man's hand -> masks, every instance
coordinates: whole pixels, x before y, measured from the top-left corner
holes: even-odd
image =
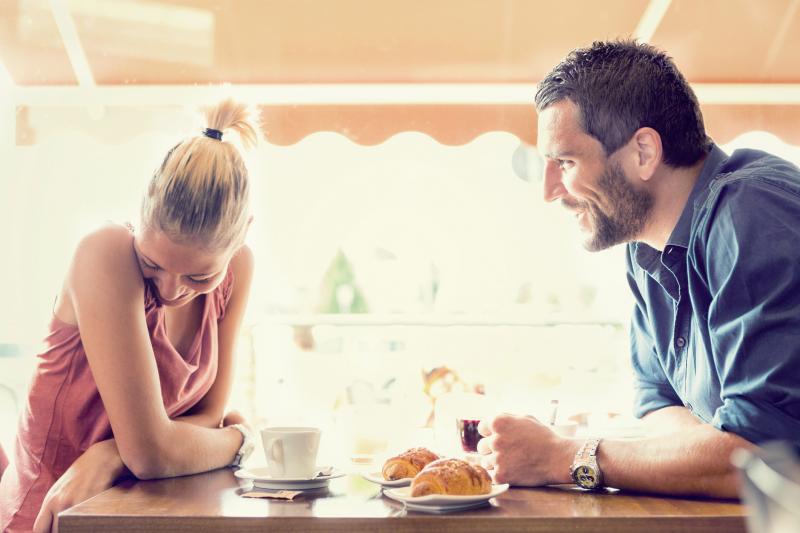
[[[494,480],[499,483],[509,483],[513,485],[536,486],[559,483],[570,483],[569,467],[579,446],[579,442],[560,437],[532,416],[516,416],[508,414],[501,414],[490,420],[482,420],[478,427],[479,431],[484,437],[478,444],[478,451],[484,455],[482,463],[488,469],[494,471]]]
[[[62,476],[58,479],[45,496],[42,506],[35,521],[33,531],[37,533],[44,533],[57,532],[57,514],[111,487],[126,471],[113,440],[108,440],[94,444],[76,460]]]

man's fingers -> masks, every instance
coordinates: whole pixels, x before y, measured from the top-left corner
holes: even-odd
[[[482,436],[486,437],[491,435],[490,424],[491,419],[487,420],[488,419],[481,419],[478,425],[478,431]]]
[[[481,465],[487,470],[491,471],[495,469],[496,465],[496,454],[489,454],[481,457]]]
[[[483,438],[478,441],[477,448],[477,452],[481,454],[488,454],[492,452],[492,443],[494,436],[489,436]]]
[[[499,433],[507,430],[514,422],[518,417],[508,413],[503,413],[496,416],[491,420],[490,427],[492,433]]]
[[[496,483],[501,484],[511,482],[507,472],[507,469],[503,468],[495,468],[494,473],[494,479]]]

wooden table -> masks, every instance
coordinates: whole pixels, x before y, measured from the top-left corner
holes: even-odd
[[[619,492],[585,493],[571,487],[513,488],[493,500],[491,506],[453,514],[435,515],[404,511],[402,505],[381,495],[380,487],[354,474],[332,481],[330,487],[317,494],[304,494],[291,501],[243,498],[240,494],[250,488],[249,484],[236,479],[230,470],[225,469],[199,475],[156,481],[127,481],[61,514],[59,524],[60,533],[83,532],[160,531],[201,533],[206,531],[337,532],[481,532],[532,532],[555,531],[621,533],[639,531],[650,533],[682,531],[698,533],[706,531],[745,532],[745,509],[739,503],[623,494]]]

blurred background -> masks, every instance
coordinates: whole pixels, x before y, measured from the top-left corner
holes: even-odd
[[[636,37],[667,50],[698,93],[709,134],[728,151],[745,146],[765,149],[800,163],[800,0],[570,0],[555,2],[528,0],[0,0],[0,279],[4,280],[0,310],[0,444],[10,449],[19,410],[56,294],[77,239],[106,220],[135,222],[144,185],[171,145],[203,127],[197,108],[231,95],[254,105],[260,115],[266,142],[249,154],[253,176],[255,223],[248,239],[257,259],[255,285],[239,349],[233,404],[258,424],[311,423],[327,427],[328,448],[357,458],[429,441],[443,452],[456,445],[453,416],[480,416],[496,408],[548,417],[550,400],[559,400],[559,420],[575,416],[609,432],[633,436],[627,327],[630,307],[621,248],[598,254],[585,253],[574,221],[558,207],[543,203],[533,97],[537,81],[571,50],[597,39]]]

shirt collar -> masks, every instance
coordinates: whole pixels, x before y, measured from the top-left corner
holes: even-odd
[[[713,145],[703,165],[702,169],[692,190],[687,200],[686,204],[678,221],[670,236],[667,240],[665,248],[669,246],[680,246],[684,248],[688,248],[690,234],[696,206],[706,198],[711,180],[717,175],[719,169],[728,156],[725,152],[716,145]]]

